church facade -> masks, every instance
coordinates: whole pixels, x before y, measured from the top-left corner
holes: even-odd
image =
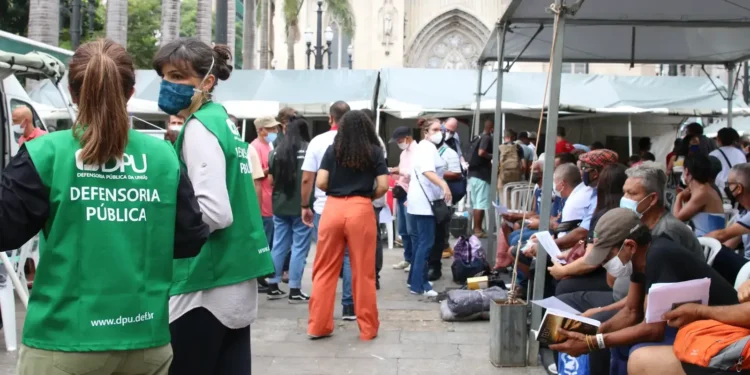
[[[334,31],[330,47],[331,53],[325,55],[323,65],[328,68],[328,55],[332,58],[329,66],[333,69],[348,69],[350,65],[355,69],[373,69],[402,67],[448,69],[475,69],[477,60],[496,22],[509,2],[508,0],[350,0],[356,23],[354,35],[347,35],[340,30],[335,20],[327,14],[324,1],[322,21],[322,30],[329,26]],[[308,63],[307,46],[304,39],[305,30],[315,36],[317,27],[317,1],[305,0],[299,13],[299,32],[292,49],[288,48],[284,18],[281,12],[275,12],[273,19],[274,38],[272,67],[276,69],[307,69]],[[633,67],[621,64],[576,64],[564,64],[563,72],[576,73],[631,75],[655,75],[659,73],[659,65],[637,65]],[[547,63],[516,63],[512,71],[546,72]],[[310,67],[314,67],[314,53],[310,58]],[[293,53],[293,68],[288,58]],[[315,46],[315,37],[311,45]]]

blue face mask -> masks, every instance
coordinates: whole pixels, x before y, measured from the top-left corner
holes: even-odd
[[[176,115],[181,111],[189,107],[193,99],[195,88],[190,85],[175,83],[170,82],[166,80],[162,80],[160,87],[160,91],[158,99],[158,105],[161,110],[170,115]]]
[[[176,115],[181,111],[187,108],[191,105],[195,92],[202,92],[201,89],[206,80],[211,73],[215,62],[215,60],[212,56],[212,62],[207,73],[202,80],[198,89],[190,85],[170,82],[164,79],[162,79],[158,101],[158,105],[161,110],[170,115]]]
[[[267,143],[271,143],[275,141],[277,138],[278,133],[268,133],[265,137],[265,139]]]

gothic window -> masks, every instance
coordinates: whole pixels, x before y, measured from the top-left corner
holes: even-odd
[[[490,32],[477,18],[463,11],[456,9],[442,14],[431,21],[421,30],[407,48],[406,65],[413,67],[421,67],[443,69],[467,69],[476,68],[477,61],[481,53],[482,47],[489,36]]]

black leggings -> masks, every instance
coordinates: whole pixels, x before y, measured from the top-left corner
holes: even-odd
[[[224,326],[210,311],[201,307],[190,311],[170,324],[171,342],[174,356],[169,375],[251,375],[250,336],[250,326],[238,329],[230,329]]]

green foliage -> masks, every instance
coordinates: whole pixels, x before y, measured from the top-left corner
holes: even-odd
[[[161,0],[128,0],[128,26],[127,47],[128,51],[133,58],[137,69],[149,69],[151,66],[151,60],[158,49],[156,35],[161,26]]]
[[[180,37],[194,37],[196,34],[197,1],[198,0],[183,0],[181,4],[181,26]]]
[[[327,6],[327,10],[338,23],[342,31],[353,38],[356,26],[355,22],[354,13],[349,0],[326,0]]]
[[[18,35],[26,35],[29,13],[29,0],[0,0],[0,29],[7,32]]]
[[[89,33],[90,26],[89,23],[89,1],[85,0],[81,0],[81,14],[82,20],[81,33],[81,44],[94,39],[104,36],[104,31],[106,19],[106,7],[100,4],[99,0],[93,2],[95,13],[94,18],[93,33]],[[61,26],[59,45],[62,48],[72,50],[72,44],[70,32],[71,24],[72,4],[73,0],[63,0],[60,5],[61,9]]]

